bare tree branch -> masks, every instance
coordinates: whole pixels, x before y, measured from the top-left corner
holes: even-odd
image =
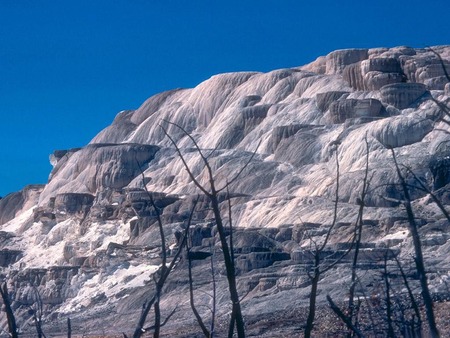
[[[331,308],[336,315],[346,324],[348,328],[354,332],[358,337],[363,338],[364,338],[364,336],[360,330],[356,327],[353,325],[351,317],[347,317],[338,306],[337,306],[329,295],[327,295],[326,298]]]
[[[169,265],[167,267],[167,251],[165,243],[165,238],[163,226],[159,209],[156,204],[151,193],[148,190],[146,186],[144,174],[141,166],[137,160],[136,161],[141,172],[142,179],[146,193],[150,200],[150,202],[157,216],[157,220],[161,239],[162,261],[158,277],[153,273],[153,279],[155,282],[156,290],[153,296],[143,307],[139,321],[132,338],[139,338],[145,331],[144,326],[148,315],[152,306],[154,307],[155,313],[155,323],[152,327],[154,330],[154,337],[158,337],[161,324],[161,319],[159,303],[162,289],[170,273],[174,267],[182,251],[187,239],[187,233],[192,220],[192,216],[196,207],[199,197],[197,199],[194,203],[193,208],[191,211],[182,241],[179,245],[178,249]],[[166,320],[172,316],[170,315]]]
[[[235,176],[228,181],[227,182],[224,187],[218,189],[217,192],[220,192],[227,188],[228,191],[228,187],[237,180],[242,173],[248,166],[253,159],[256,154],[259,147],[261,143],[261,141],[260,140],[257,146],[246,163],[244,164]]]
[[[392,320],[393,317],[391,307],[392,306],[391,299],[391,294],[390,296],[391,290],[390,283],[388,274],[387,265],[387,254],[385,254],[384,259],[384,270],[382,274],[384,283],[385,285],[385,293],[386,313],[386,317],[385,315],[386,321],[388,326],[387,337],[392,338],[396,337],[395,336]]]
[[[68,316],[67,321],[67,338],[71,338],[72,331],[71,322],[70,318]],[[127,335],[124,334],[125,338],[127,338],[129,338],[125,336]]]
[[[166,325],[169,320],[175,313],[177,309],[177,307],[175,307],[171,312],[165,319],[160,325],[159,323],[159,327],[162,327]],[[146,327],[144,330],[144,332],[147,331],[155,330],[156,329],[155,326],[149,326],[151,327]]]
[[[396,262],[400,272],[400,274],[403,280],[403,284],[406,288],[410,299],[411,305],[412,306],[419,323],[419,327],[421,327],[421,325],[422,321],[419,307],[411,288],[408,281],[401,264],[397,257],[393,257]]]
[[[7,319],[9,332],[12,338],[18,338],[17,328],[16,321],[13,311],[11,307],[11,302],[10,300],[6,282],[5,281],[1,287],[0,285],[0,292],[5,308]]]
[[[436,55],[439,60],[440,63],[444,72],[444,74],[448,81],[450,82],[450,77],[446,69],[444,61],[439,53],[432,48],[430,47],[426,48],[432,52],[432,53]]]
[[[417,176],[409,167],[405,166],[404,166],[409,173],[412,174],[415,179],[415,181],[419,184],[423,191],[427,192],[442,212],[449,222],[450,222],[450,215],[447,211],[444,206],[438,198],[434,195],[430,189],[423,184],[423,183]]]
[[[336,144],[336,180],[335,197],[334,206],[333,219],[332,223],[327,232],[326,237],[322,245],[319,250],[319,251],[323,251],[328,242],[329,239],[332,231],[337,221],[337,215],[339,199],[339,180],[340,178],[338,152],[338,147]]]
[[[416,270],[419,277],[424,304],[431,337],[436,338],[441,336],[436,325],[435,317],[433,307],[433,301],[429,290],[422,250],[421,240],[411,204],[411,200],[408,187],[398,164],[395,153],[393,148],[390,148],[392,156],[399,180],[402,187],[405,201],[404,205],[406,209],[409,225],[409,229],[411,233],[415,252],[415,256]]]
[[[215,182],[212,170],[207,159],[202,152],[194,138],[182,127],[174,123],[166,121],[166,122],[179,128],[193,143],[204,164],[207,169],[210,188],[210,192],[198,182],[189,167],[180,149],[173,138],[168,133],[166,129],[162,127],[164,132],[172,143],[181,159],[189,176],[197,187],[209,198],[214,215],[214,217],[218,231],[227,274],[227,278],[232,306],[232,318],[230,323],[235,321],[237,333],[239,338],[245,338],[245,328],[237,288],[235,270],[231,254],[229,245],[228,245],[224,226],[219,204],[219,196],[215,186]]]
[[[338,142],[333,143],[336,147],[336,184],[333,217],[332,223],[327,232],[324,241],[320,246],[315,243],[315,249],[312,253],[313,257],[313,261],[312,272],[308,271],[308,275],[311,280],[311,289],[309,299],[308,317],[306,321],[304,337],[306,338],[310,338],[313,330],[316,311],[316,304],[319,280],[322,274],[330,269],[341,261],[351,250],[354,242],[354,238],[352,239],[351,244],[346,252],[345,252],[333,262],[324,267],[323,260],[321,256],[329,241],[332,232],[337,222],[337,217],[339,198],[339,182],[340,174],[339,170],[338,147]]]
[[[354,299],[355,291],[357,280],[357,265],[360,246],[362,236],[363,216],[364,209],[365,205],[365,200],[369,186],[369,146],[366,133],[365,139],[366,148],[366,162],[364,175],[363,182],[363,186],[359,200],[359,208],[358,213],[357,220],[355,224],[355,249],[354,251],[351,269],[351,282],[349,292],[349,296],[348,311],[350,320],[352,323],[354,311]]]
[[[212,194],[216,192],[215,187],[213,174],[212,169],[210,165],[208,160],[201,150],[196,141],[183,127],[175,123],[165,120],[163,121],[180,129],[193,143],[196,150],[200,156],[204,164],[207,169],[210,183],[211,193],[208,193],[206,189],[205,190],[196,179],[195,179],[185,161],[182,157],[182,161],[188,171],[190,177],[200,190],[207,195]],[[174,139],[170,136],[165,128],[161,126],[165,134],[169,139],[176,149],[181,158],[181,152]]]
[[[156,299],[156,295],[154,295],[148,302],[144,303],[141,313],[141,315],[137,326],[134,332],[133,337],[134,338],[140,338],[141,336],[145,331],[144,327],[146,319]]]

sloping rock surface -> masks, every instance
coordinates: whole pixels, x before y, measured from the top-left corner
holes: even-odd
[[[362,256],[367,281],[376,274],[384,257],[409,257],[412,249],[405,213],[401,205],[403,197],[392,157],[393,150],[405,173],[423,236],[426,256],[437,266],[448,266],[447,249],[449,224],[430,196],[430,190],[449,206],[450,160],[448,106],[450,101],[448,79],[443,68],[450,66],[450,46],[435,46],[434,51],[406,47],[338,50],[305,66],[265,73],[245,72],[216,75],[192,89],[177,89],[152,96],[136,110],[123,111],[85,147],[58,151],[51,155],[52,171],[45,187],[31,186],[0,200],[0,260],[3,275],[8,281],[22,330],[30,333],[32,321],[28,309],[40,298],[43,305],[45,324],[49,331],[63,334],[67,316],[72,318],[74,331],[113,334],[133,331],[143,304],[154,288],[151,276],[161,263],[159,232],[156,225],[155,203],[162,218],[169,247],[174,251],[196,199],[200,195],[193,217],[191,233],[194,280],[200,292],[196,301],[204,306],[201,313],[208,316],[208,306],[212,306],[210,263],[212,257],[218,288],[218,332],[225,332],[229,309],[226,283],[210,202],[195,185],[167,134],[175,141],[193,177],[208,190],[209,178],[196,144],[210,164],[217,187],[224,188],[230,180],[231,207],[239,290],[245,297],[242,304],[250,335],[258,336],[259,319],[282,313],[293,313],[307,304],[309,280],[307,272],[311,264],[311,247],[325,238],[333,219],[337,182],[339,176],[337,219],[324,258],[339,257],[352,235],[353,226],[358,214],[367,160],[371,187],[365,199]],[[187,336],[197,330],[189,306],[186,264],[182,259],[165,287],[162,304],[167,313],[178,305],[177,313],[165,328],[168,336]],[[320,302],[327,292],[343,300],[349,279],[348,260],[344,261],[323,278]],[[223,193],[220,197],[225,222],[229,225],[228,202]],[[283,335],[289,327],[280,328],[275,326],[270,336]],[[449,271],[443,269],[439,278],[449,278]],[[436,273],[435,288],[442,287]]]

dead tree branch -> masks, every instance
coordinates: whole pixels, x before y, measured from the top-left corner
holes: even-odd
[[[179,147],[174,139],[169,134],[166,128],[162,127],[163,131],[172,143],[192,181],[210,201],[212,208],[218,232],[225,264],[230,295],[230,299],[232,304],[232,318],[231,323],[235,319],[237,333],[239,338],[245,337],[245,330],[243,317],[237,289],[235,270],[229,245],[228,246],[225,229],[219,205],[219,190],[217,189],[215,180],[212,169],[207,158],[205,156],[195,140],[184,128],[177,124],[166,121],[165,122],[176,127],[184,133],[192,142],[203,162],[208,174],[209,187],[208,189],[201,185],[199,181],[195,177],[188,165]]]
[[[419,279],[421,287],[421,291],[425,307],[425,309],[431,337],[434,338],[440,337],[439,331],[436,325],[435,317],[433,307],[433,301],[429,290],[424,260],[422,250],[422,246],[417,224],[416,223],[411,203],[411,199],[408,186],[401,171],[395,155],[394,149],[390,148],[392,157],[403,192],[404,196],[404,204],[407,214],[409,226],[413,242],[415,253],[415,259],[416,269]]]
[[[155,315],[154,324],[151,328],[154,330],[154,336],[155,338],[159,337],[161,325],[160,298],[164,285],[180,256],[187,239],[187,235],[191,224],[193,214],[197,204],[198,198],[195,202],[191,211],[183,236],[182,240],[171,262],[167,266],[167,249],[165,243],[165,238],[163,226],[161,218],[161,214],[151,194],[146,187],[144,174],[142,168],[138,162],[139,170],[140,168],[144,188],[152,206],[155,211],[160,235],[161,241],[162,263],[160,269],[153,276],[156,288],[155,293],[152,297],[143,307],[139,321],[132,338],[140,338],[142,334],[147,330],[144,327],[147,317],[153,305],[154,309]],[[167,320],[170,318],[172,314],[166,319]]]
[[[9,332],[12,338],[18,338],[17,328],[16,321],[13,311],[11,307],[11,303],[7,286],[6,282],[4,282],[2,286],[0,288],[0,293],[5,307],[6,317],[7,315],[8,326]]]
[[[335,260],[325,266],[323,262],[322,254],[330,239],[333,230],[337,222],[337,218],[339,198],[339,183],[340,175],[338,153],[337,143],[335,155],[336,157],[336,182],[335,195],[332,224],[327,231],[325,238],[321,244],[315,243],[315,248],[312,253],[313,256],[312,271],[308,271],[308,275],[311,280],[311,288],[309,300],[308,317],[305,326],[305,331],[304,338],[310,338],[314,327],[314,323],[316,312],[316,303],[319,283],[321,275],[332,268],[342,260],[351,250],[354,242],[354,238],[352,239],[351,244],[347,250]]]
[[[326,297],[329,304],[334,313],[347,325],[347,327],[359,337],[364,338],[364,336],[360,330],[352,323],[352,318],[348,316],[346,316],[334,302],[331,297],[328,294]]]

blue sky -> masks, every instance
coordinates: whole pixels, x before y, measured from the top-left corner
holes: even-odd
[[[51,168],[47,156],[55,150],[84,146],[102,129],[108,125],[120,110],[137,108],[149,96],[165,90],[181,87],[192,87],[216,73],[247,70],[266,71],[305,64],[336,49],[406,45],[420,47],[450,43],[450,1],[346,1],[254,0],[229,1],[116,0],[67,1],[59,0],[0,0],[0,131],[2,138],[0,150],[0,196],[22,189],[26,184],[45,183]]]

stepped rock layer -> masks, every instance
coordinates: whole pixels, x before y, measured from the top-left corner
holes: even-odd
[[[177,144],[194,177],[208,188],[207,171],[191,139],[182,130],[187,131],[208,159],[217,187],[223,187],[248,164],[231,186],[233,226],[238,229],[235,238],[236,262],[239,274],[239,293],[247,295],[241,304],[251,332],[257,336],[258,318],[296,310],[304,306],[308,295],[307,267],[311,260],[308,247],[325,236],[333,218],[336,183],[339,174],[338,223],[333,232],[327,255],[338,255],[349,239],[358,213],[367,157],[371,187],[365,199],[363,238],[365,246],[361,256],[365,266],[376,266],[385,255],[407,257],[411,252],[411,240],[401,202],[403,198],[391,154],[393,148],[399,162],[415,173],[406,175],[422,232],[427,258],[446,267],[449,259],[440,254],[448,249],[448,224],[424,187],[428,187],[447,206],[450,177],[450,126],[448,122],[449,85],[444,68],[450,65],[450,46],[436,46],[431,50],[406,47],[338,50],[303,67],[277,70],[268,73],[244,72],[217,75],[191,89],[177,89],[152,96],[136,110],[123,111],[85,147],[54,152],[50,159],[54,167],[46,186],[31,186],[0,201],[0,264],[13,292],[14,306],[23,324],[29,321],[28,305],[33,304],[38,291],[44,305],[46,325],[57,333],[59,322],[70,316],[74,321],[74,329],[128,333],[137,321],[141,307],[153,288],[151,276],[160,263],[159,233],[155,225],[155,212],[144,186],[151,194],[160,211],[169,244],[173,248],[199,191],[192,181],[166,132]],[[203,273],[209,266],[200,258],[207,258],[217,242],[212,213],[207,197],[201,196],[195,212],[192,233],[195,280],[207,292],[211,280]],[[168,312],[178,303],[177,319],[166,324],[169,335],[183,327],[196,327],[189,311],[185,267],[182,263],[169,280],[163,303]],[[342,265],[324,279],[325,290],[337,297],[344,297],[343,285],[348,282],[346,260]],[[226,321],[228,311],[225,281],[219,278],[219,320]],[[217,252],[217,274],[222,273],[223,267]],[[283,335],[274,322],[272,336]],[[223,213],[227,215],[227,202],[221,194]],[[212,303],[206,292],[198,302]],[[444,269],[439,278],[450,278],[449,271]]]

